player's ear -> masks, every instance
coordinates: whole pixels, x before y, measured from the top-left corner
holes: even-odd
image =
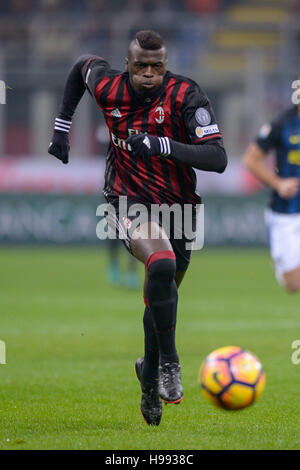
[[[125,71],[128,71],[128,62],[129,62],[127,57],[126,59],[125,57]]]

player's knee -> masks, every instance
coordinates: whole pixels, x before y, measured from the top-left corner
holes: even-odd
[[[300,289],[300,274],[297,269],[297,272],[292,272],[284,274],[283,278],[283,282],[285,289],[287,292],[292,294],[298,292]]]
[[[165,302],[176,304],[177,294],[177,289],[175,281],[176,267],[176,258],[174,252],[170,250],[171,251],[166,251],[156,252],[148,258],[146,265],[147,273],[147,282],[146,295],[150,308],[157,312],[165,309],[166,307]]]
[[[291,294],[297,293],[300,289],[300,282],[291,280],[287,281],[286,281],[284,286],[286,291]]]
[[[160,282],[167,283],[173,282],[176,272],[176,260],[175,253],[171,250],[165,250],[167,251],[156,252],[149,256],[146,263],[146,268],[148,272],[148,280]]]

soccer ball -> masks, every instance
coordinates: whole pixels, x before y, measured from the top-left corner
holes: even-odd
[[[235,410],[247,407],[260,397],[264,389],[266,380],[263,368],[258,358],[248,351],[236,346],[227,346],[215,350],[207,356],[202,363],[199,371],[198,382],[201,388],[203,394],[209,401],[222,408],[230,410]]]

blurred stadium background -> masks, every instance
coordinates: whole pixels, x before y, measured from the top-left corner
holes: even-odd
[[[189,76],[198,82],[211,98],[224,138],[229,158],[229,166],[224,175],[198,173],[199,190],[207,206],[205,216],[206,244],[222,245],[226,244],[263,245],[267,242],[263,218],[263,207],[268,196],[261,186],[242,168],[241,159],[243,152],[262,124],[291,103],[291,83],[299,76],[300,2],[285,0],[84,0],[13,0],[0,3],[0,78],[8,86],[5,105],[0,106],[0,243],[99,243],[95,234],[96,215],[95,208],[102,200],[101,191],[108,138],[102,116],[89,95],[84,96],[74,119],[71,137],[71,162],[66,167],[47,154],[55,117],[68,71],[76,58],[83,53],[94,53],[104,56],[116,68],[124,68],[128,43],[138,29],[152,29],[159,31],[165,39],[168,49],[169,69],[177,73]]]
[[[6,103],[0,105],[0,338],[7,346],[6,365],[0,365],[1,449],[142,449],[180,449],[300,449],[299,428],[299,371],[291,359],[291,345],[299,335],[299,297],[289,296],[276,283],[267,247],[267,236],[263,215],[269,192],[245,171],[241,163],[242,154],[263,123],[291,104],[292,82],[299,77],[300,1],[278,0],[12,0],[0,2],[0,79],[7,84]],[[169,51],[169,70],[195,79],[211,98],[228,152],[229,164],[223,175],[198,172],[199,191],[205,202],[205,246],[194,258],[180,291],[177,339],[182,364],[185,399],[181,407],[165,407],[161,426],[152,432],[145,428],[139,409],[140,391],[133,370],[137,355],[143,351],[142,314],[144,307],[141,292],[111,285],[107,278],[108,252],[104,249],[107,242],[96,239],[96,207],[104,201],[101,192],[107,144],[107,134],[101,114],[88,94],[81,101],[72,126],[70,163],[65,165],[47,153],[66,76],[74,60],[83,52],[103,55],[117,70],[124,67],[128,44],[135,32],[145,28],[157,29],[164,37]],[[267,371],[267,388],[262,400],[238,414],[227,414],[201,400],[196,377],[202,359],[215,348],[228,344],[239,345],[257,354]],[[121,261],[129,263],[124,249]]]

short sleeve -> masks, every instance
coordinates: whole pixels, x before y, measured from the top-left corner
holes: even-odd
[[[277,146],[280,136],[280,124],[278,121],[274,121],[268,124],[264,124],[260,129],[255,141],[256,141],[257,145],[265,152],[267,152]]]
[[[218,143],[223,139],[213,111],[212,107],[208,98],[198,85],[194,84],[193,83],[187,91],[183,106],[183,118],[187,133],[189,136],[191,143],[197,144],[218,141]]]

